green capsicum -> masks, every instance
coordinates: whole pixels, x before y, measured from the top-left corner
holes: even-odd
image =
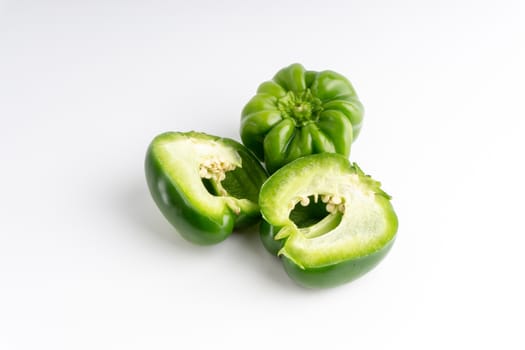
[[[168,132],[155,137],[149,146],[145,161],[146,178],[150,192],[156,204],[167,219],[185,239],[195,243],[205,245],[217,243],[228,237],[234,229],[253,224],[260,218],[258,199],[260,187],[267,177],[265,170],[250,150],[236,141],[196,132]]]
[[[307,156],[298,159],[286,165],[273,174],[263,185],[260,192],[259,203],[264,220],[260,227],[261,238],[266,249],[271,253],[280,257],[289,276],[298,283],[307,287],[330,287],[351,281],[369,271],[381,261],[392,246],[397,232],[398,222],[397,217],[390,202],[390,197],[380,187],[380,183],[365,174],[355,163],[351,163],[344,156],[333,153],[326,153]]]
[[[268,171],[272,173],[290,161],[306,155],[327,152],[338,153],[348,157],[352,143],[358,135],[361,128],[364,110],[352,85],[344,76],[332,71],[307,71],[301,64],[293,64],[278,71],[272,80],[264,82],[259,86],[256,94],[246,105],[242,111],[240,134],[243,143],[265,162]]]

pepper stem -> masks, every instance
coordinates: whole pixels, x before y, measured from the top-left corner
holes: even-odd
[[[318,98],[314,97],[309,88],[304,91],[297,93],[290,91],[283,97],[277,103],[280,110],[285,117],[293,119],[299,127],[317,120],[322,109],[321,102]]]

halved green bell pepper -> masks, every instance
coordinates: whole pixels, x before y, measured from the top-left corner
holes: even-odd
[[[156,204],[167,219],[185,239],[195,243],[205,245],[217,243],[228,237],[234,229],[255,223],[260,217],[258,202],[259,189],[268,176],[252,152],[236,141],[196,132],[168,132],[155,137],[147,151],[145,163],[146,178],[150,192]]]
[[[266,163],[267,170],[271,173],[293,160],[306,155],[327,152],[335,152],[348,157],[352,143],[358,135],[361,128],[364,110],[352,85],[345,77],[332,71],[306,71],[301,64],[293,64],[280,70],[271,81],[266,81],[259,86],[256,94],[242,110],[240,131],[242,142]]]
[[[366,273],[379,263],[391,248],[397,232],[398,222],[397,217],[390,202],[390,196],[380,189],[380,183],[365,175],[355,163],[351,164],[344,156],[333,153],[323,153],[300,158],[286,165],[273,174],[263,185],[260,192],[259,203],[264,220],[260,229],[262,242],[270,253],[280,256],[287,274],[299,284],[308,287],[329,287],[348,282]]]

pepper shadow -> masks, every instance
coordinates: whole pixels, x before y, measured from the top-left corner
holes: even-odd
[[[176,251],[183,251],[188,254],[202,255],[208,253],[208,248],[215,246],[202,246],[186,241],[164,217],[154,202],[145,183],[139,180],[122,183],[116,197],[115,204],[118,215],[131,226],[135,228],[129,231],[142,234],[140,239],[156,240],[158,244],[168,244]],[[218,245],[226,245],[224,251],[230,251],[228,257],[242,262],[242,267],[260,276],[262,284],[269,282],[274,287],[294,293],[316,294],[323,291],[301,287],[288,277],[279,258],[266,251],[259,236],[259,223],[241,230],[237,230],[229,237]]]
[[[248,262],[250,269],[261,276],[265,279],[280,287],[294,289],[299,287],[292,282],[288,277],[285,272],[278,257],[272,255],[265,249],[259,236],[259,223],[248,228],[236,231],[228,238],[232,243],[239,246],[239,257],[244,263]]]
[[[130,223],[135,228],[132,232],[139,232],[150,238],[155,238],[162,242],[178,247],[182,249],[196,250],[197,246],[191,244],[183,239],[173,226],[170,225],[156,206],[144,181],[137,180],[132,182],[127,183],[121,187],[116,199],[116,209],[123,219]]]
[[[239,245],[239,259],[245,263],[249,261],[249,266],[254,272],[259,274],[262,278],[271,283],[278,288],[289,291],[294,295],[297,293],[308,294],[316,294],[328,291],[327,289],[311,289],[305,288],[297,284],[288,276],[283,267],[280,258],[269,253],[265,248],[260,238],[259,231],[259,223],[254,226],[233,232],[235,233],[228,239],[232,242]]]

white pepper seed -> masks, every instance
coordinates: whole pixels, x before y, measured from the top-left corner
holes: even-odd
[[[305,207],[309,205],[310,201],[311,200],[307,197],[303,197],[302,199],[301,197],[300,204]]]

